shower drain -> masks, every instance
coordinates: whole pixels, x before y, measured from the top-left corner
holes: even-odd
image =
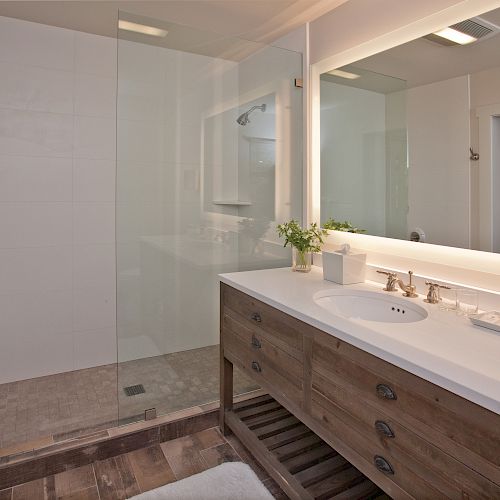
[[[139,384],[131,386],[125,387],[124,386],[124,391],[127,397],[128,396],[132,396],[145,393],[146,392],[144,388],[143,384]]]

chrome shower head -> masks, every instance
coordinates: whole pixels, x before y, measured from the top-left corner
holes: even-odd
[[[261,104],[263,105],[257,105],[252,107],[247,111],[240,115],[236,120],[239,125],[246,126],[249,122],[250,124],[249,115],[250,113],[257,109],[259,109],[263,112],[267,111],[266,110],[266,104]]]

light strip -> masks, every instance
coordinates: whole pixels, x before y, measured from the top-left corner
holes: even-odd
[[[433,34],[449,40],[455,43],[462,45],[468,44],[473,42],[478,39],[471,36],[449,27],[448,27],[434,33]]]
[[[123,20],[119,20],[118,27],[122,30],[130,31],[147,35],[159,37],[164,38],[168,33],[168,31],[163,29],[136,23]]]
[[[328,72],[328,74],[329,74],[343,78],[350,79],[356,79],[360,77],[360,75],[348,72],[341,70],[335,69]]]

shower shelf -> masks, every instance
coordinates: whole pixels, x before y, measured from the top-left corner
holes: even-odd
[[[213,204],[218,205],[225,205],[244,206],[248,206],[252,205],[252,202],[248,201],[234,200],[215,200],[214,199]]]

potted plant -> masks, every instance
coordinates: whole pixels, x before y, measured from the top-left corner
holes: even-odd
[[[310,272],[312,263],[312,254],[320,251],[323,243],[323,236],[328,232],[320,228],[316,223],[312,223],[308,229],[303,229],[297,221],[293,219],[288,222],[278,225],[277,229],[279,236],[285,238],[284,246],[292,245],[292,270],[302,272]]]

